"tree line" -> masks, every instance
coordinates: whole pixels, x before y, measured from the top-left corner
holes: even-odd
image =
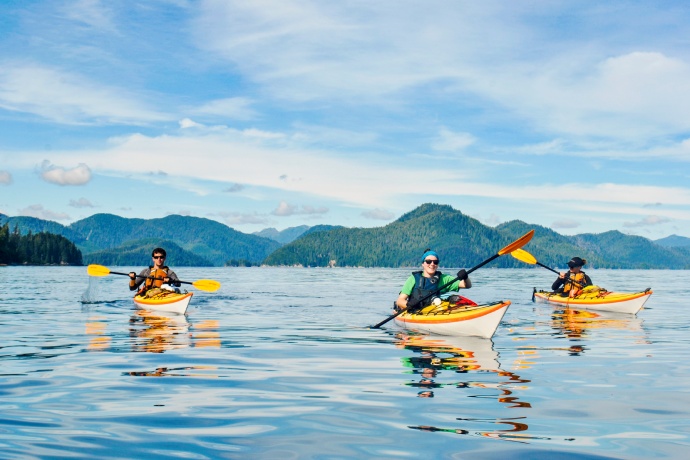
[[[69,240],[63,236],[44,232],[35,233],[30,232],[22,236],[17,225],[11,233],[6,222],[0,229],[0,264],[53,265],[83,265],[81,251]]]

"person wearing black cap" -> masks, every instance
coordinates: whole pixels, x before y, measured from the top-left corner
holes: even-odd
[[[570,271],[561,273],[552,286],[552,291],[562,293],[570,297],[574,297],[579,294],[582,288],[593,284],[590,278],[581,268],[586,264],[586,260],[579,257],[574,257],[568,262],[569,270]]]

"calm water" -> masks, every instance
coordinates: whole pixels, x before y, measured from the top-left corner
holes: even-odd
[[[216,279],[224,285],[217,293],[196,292],[186,316],[168,318],[134,309],[124,276],[88,278],[85,267],[0,267],[0,458],[173,458],[196,459],[236,458],[323,459],[350,458],[503,458],[686,458],[690,442],[690,279],[688,271],[588,271],[596,283],[611,290],[638,291],[651,286],[655,293],[637,317],[564,312],[531,301],[531,287],[547,288],[555,277],[544,269],[504,270],[483,268],[472,275],[474,287],[464,294],[478,302],[510,298],[513,302],[492,340],[409,336],[388,323],[381,331],[366,328],[385,318],[409,270],[365,269],[176,268],[181,280]],[[137,267],[112,268],[124,272]]]

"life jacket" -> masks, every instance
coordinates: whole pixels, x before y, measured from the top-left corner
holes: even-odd
[[[148,277],[146,278],[144,286],[146,290],[156,287],[160,288],[164,282],[163,283],[163,278],[168,277],[167,273],[170,267],[165,266],[160,269],[154,269],[153,266],[150,266],[150,277],[155,278],[161,278],[159,279],[152,279]]]
[[[412,273],[415,280],[415,285],[409,298],[407,304],[415,308],[423,308],[431,304],[433,297],[432,293],[440,294],[439,290],[442,273],[437,270],[433,277],[428,278],[423,276],[423,271],[417,271]],[[422,305],[418,302],[426,297],[427,297]]]
[[[586,283],[586,279],[585,274],[582,270],[579,273],[575,274],[568,272],[568,277],[563,287],[563,293],[568,295],[571,297],[578,295]],[[575,281],[581,284],[576,284],[570,281]]]

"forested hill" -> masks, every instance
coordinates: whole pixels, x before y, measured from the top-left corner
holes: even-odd
[[[321,225],[309,227],[295,240],[283,246],[277,241],[257,235],[244,234],[213,220],[175,215],[154,219],[130,219],[108,214],[97,214],[66,227],[56,223],[28,217],[8,217],[0,214],[0,225],[7,223],[11,232],[16,228],[23,234],[47,231],[64,236],[76,244],[82,253],[84,262],[111,265],[147,265],[150,261],[150,251],[154,246],[171,247],[168,263],[172,266],[245,265],[304,266],[419,267],[424,248],[432,248],[440,254],[443,267],[472,267],[495,254],[501,249],[530,230],[535,228],[535,235],[525,248],[541,263],[554,268],[565,268],[568,260],[576,255],[588,260],[587,268],[674,269],[690,269],[690,247],[682,236],[656,241],[612,231],[599,234],[561,235],[548,228],[519,221],[507,222],[496,227],[489,227],[447,205],[424,204],[385,226],[373,228],[350,228]],[[525,263],[506,255],[491,262],[491,267],[526,267]],[[271,228],[261,234],[289,240],[302,231],[303,226],[280,232]]]
[[[17,231],[10,231],[8,223],[4,223],[0,228],[0,265],[82,265],[82,254],[73,242],[60,235],[44,232],[34,233],[30,232],[23,236]]]
[[[267,238],[242,233],[218,222],[202,218],[175,215],[153,219],[131,219],[109,214],[96,214],[67,226],[34,218],[0,216],[0,225],[7,222],[11,230],[17,227],[22,234],[39,231],[50,227],[49,232],[62,235],[73,241],[82,252],[86,263],[101,263],[92,255],[103,256],[105,260],[120,260],[124,262],[130,260],[126,254],[136,257],[132,253],[136,247],[141,247],[145,256],[150,257],[152,241],[172,241],[188,253],[179,254],[179,260],[186,264],[201,266],[215,265],[219,267],[232,260],[243,260],[259,264],[267,255],[280,246],[280,243]],[[124,256],[117,258],[118,252]]]
[[[588,267],[601,268],[621,268],[690,269],[690,248],[664,248],[645,238],[627,235],[614,231],[598,234],[563,236],[547,228],[518,221],[507,222],[493,229],[447,205],[425,204],[383,227],[363,229],[359,228],[341,228],[315,234],[307,234],[271,254],[263,263],[270,265],[337,266],[387,267],[419,266],[425,248],[430,247],[439,253],[443,267],[471,267],[486,259],[530,230],[535,228],[535,235],[525,248],[541,263],[554,267],[565,267],[568,260],[576,255],[588,260]],[[509,256],[500,258],[490,263],[495,267],[526,267],[524,263]]]
[[[475,265],[486,259],[511,242],[509,237],[446,205],[425,204],[385,226],[376,228],[342,228],[307,234],[293,242],[275,251],[263,263],[267,265],[339,266],[385,267],[419,266],[425,248],[429,247],[440,253],[443,266],[458,267]],[[512,258],[496,259],[494,266],[501,267],[518,266],[518,262]]]

